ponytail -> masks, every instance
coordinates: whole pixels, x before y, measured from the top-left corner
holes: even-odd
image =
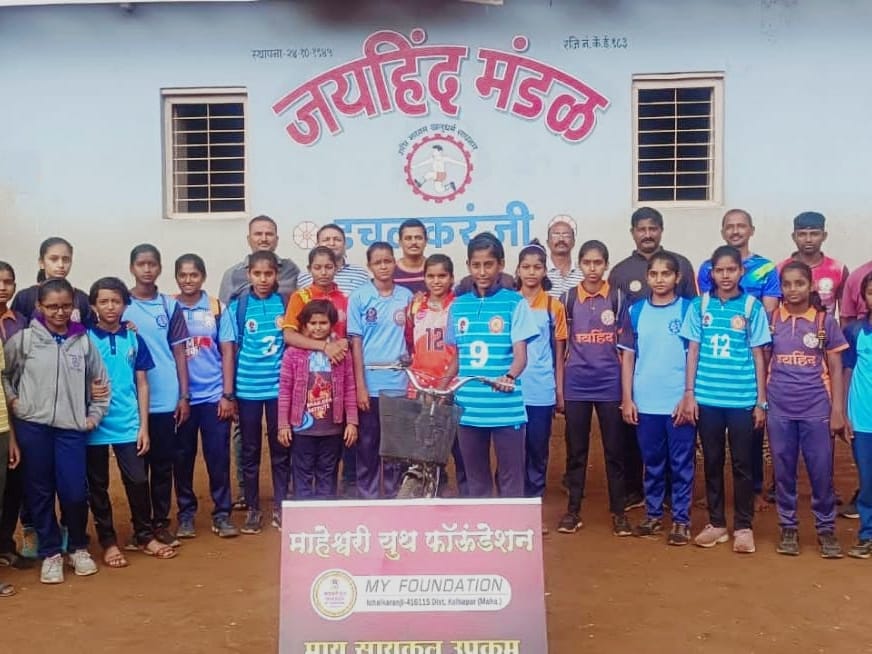
[[[809,302],[810,306],[814,308],[817,312],[821,312],[826,313],[826,307],[825,307],[818,291],[812,290],[809,296]]]

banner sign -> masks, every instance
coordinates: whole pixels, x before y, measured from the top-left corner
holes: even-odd
[[[280,609],[280,654],[547,654],[540,499],[524,499],[349,501],[287,502],[283,503]]]

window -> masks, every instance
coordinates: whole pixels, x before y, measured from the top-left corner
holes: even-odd
[[[722,201],[723,114],[723,75],[719,73],[700,74],[640,75],[633,78],[634,157],[634,204],[665,204],[676,206],[720,205]]]
[[[169,218],[200,217],[223,217],[230,218],[247,217],[248,209],[245,118],[248,93],[243,89],[163,89],[165,215]]]

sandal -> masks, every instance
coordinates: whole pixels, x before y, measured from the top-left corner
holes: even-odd
[[[32,568],[35,564],[34,560],[25,558],[16,552],[4,552],[0,554],[0,567],[10,567],[19,570],[24,570]]]
[[[129,564],[126,558],[117,545],[111,545],[104,550],[103,559],[104,564],[111,568],[123,568],[128,566]]]
[[[162,544],[157,539],[153,539],[139,548],[141,552],[149,556],[153,556],[158,559],[169,559],[174,558],[177,554],[176,549],[169,545]]]
[[[13,596],[16,594],[16,588],[11,584],[0,582],[0,598],[5,598]]]

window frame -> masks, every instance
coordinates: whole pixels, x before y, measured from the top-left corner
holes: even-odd
[[[250,213],[248,90],[244,87],[195,87],[193,88],[161,88],[161,104],[163,139],[162,175],[163,191],[163,218],[170,220],[228,220],[249,219]],[[175,181],[173,159],[174,147],[173,106],[180,104],[211,104],[214,103],[241,103],[243,110],[243,179],[244,209],[240,211],[216,212],[178,212],[174,210]]]
[[[642,206],[649,206],[657,208],[720,208],[724,206],[724,180],[723,176],[724,160],[724,73],[719,71],[691,72],[655,74],[636,74],[632,76],[631,95],[632,148],[631,155],[632,187],[631,205],[635,208]],[[639,89],[668,89],[698,87],[709,86],[713,88],[712,97],[711,127],[713,132],[712,146],[711,197],[707,200],[639,200],[639,193]]]

